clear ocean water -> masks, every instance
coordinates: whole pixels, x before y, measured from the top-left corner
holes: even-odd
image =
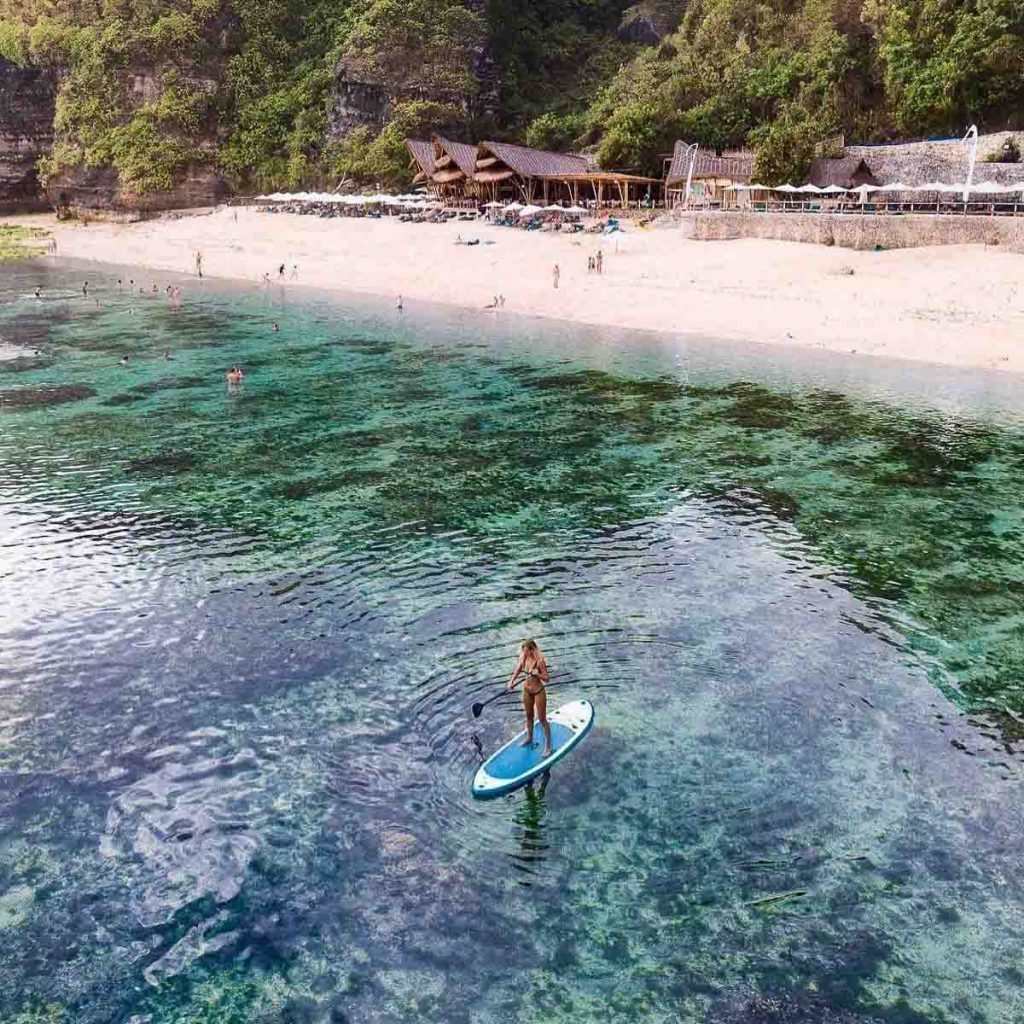
[[[23,264],[0,277],[0,527],[0,1020],[22,1024],[378,1024],[1018,1022],[1024,1017],[1024,866],[1021,738],[1024,733],[1024,384],[1009,376],[627,334],[498,315],[321,296],[293,285],[260,290],[186,281],[180,311],[162,294],[171,277],[125,268]],[[521,726],[515,697],[501,698],[474,721],[470,705],[498,691],[525,635],[536,636],[552,668],[551,703],[587,696],[598,708],[595,731],[545,782],[492,803],[473,803],[468,785],[481,758]],[[245,384],[229,389],[223,371],[238,362]]]

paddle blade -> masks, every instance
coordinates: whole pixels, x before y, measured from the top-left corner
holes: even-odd
[[[479,718],[483,710],[484,704],[478,702],[473,705],[472,709],[472,713],[474,718]]]

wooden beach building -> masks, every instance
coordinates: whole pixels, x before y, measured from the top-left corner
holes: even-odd
[[[582,202],[593,200],[599,207],[609,203],[627,206],[630,202],[649,197],[653,200],[662,183],[656,179],[624,172],[595,169],[585,156],[540,150],[508,143],[487,141],[474,145],[436,135],[430,140],[405,139],[414,173],[414,183],[428,185],[438,196],[520,200],[525,203]]]
[[[431,179],[441,194],[460,195],[476,195],[479,191],[474,177],[477,157],[477,147],[472,144],[454,141],[436,134],[432,140],[434,169]]]
[[[503,196],[520,199],[526,203],[562,201],[578,202],[592,198],[601,206],[607,198],[626,206],[631,198],[630,189],[650,191],[659,185],[658,180],[622,172],[598,170],[592,167],[586,157],[575,154],[557,153],[502,142],[484,141],[479,144],[475,169],[475,180],[488,191],[493,200]]]
[[[590,164],[585,157],[539,150],[507,143],[486,141],[477,146],[475,169],[476,180],[487,188],[494,199],[503,194],[531,203],[539,199],[547,202],[554,198],[561,198],[562,182],[566,176],[584,174],[590,170]]]
[[[405,144],[410,155],[411,167],[414,172],[413,184],[420,185],[430,183],[436,168],[434,160],[434,151],[433,142],[426,140],[406,139]]]
[[[699,202],[722,202],[727,186],[751,184],[755,154],[748,150],[727,150],[720,153],[698,147],[694,159],[690,144],[677,140],[665,179],[666,199],[669,205],[678,205],[686,200],[687,179],[689,174],[691,188],[690,199]],[[691,175],[690,170],[691,158],[693,165]]]

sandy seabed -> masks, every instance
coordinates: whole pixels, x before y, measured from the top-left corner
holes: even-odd
[[[278,265],[287,264],[286,285],[296,264],[299,284],[390,297],[410,305],[420,300],[482,309],[500,292],[507,302],[498,316],[518,313],[600,325],[865,354],[942,364],[1024,371],[1024,256],[978,245],[875,252],[862,252],[770,240],[696,241],[683,238],[677,226],[631,229],[610,236],[547,234],[479,223],[405,224],[395,219],[321,218],[288,214],[268,214],[252,208],[222,208],[213,212],[127,224],[63,224],[50,217],[21,218],[53,231],[60,256],[192,273],[195,251],[202,251],[204,275],[259,283],[266,272],[276,282]],[[587,273],[587,259],[602,250],[604,274]],[[457,245],[458,238],[481,241],[479,245]],[[553,284],[555,264],[561,269],[558,289]]]

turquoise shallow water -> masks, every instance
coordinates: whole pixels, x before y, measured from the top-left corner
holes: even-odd
[[[0,367],[0,1020],[157,1022],[1016,1021],[1024,1014],[1020,818],[1023,387],[1007,377],[698,344],[433,309],[326,299],[295,289],[265,293],[190,284],[176,312],[143,272],[24,266],[0,279],[0,339],[30,352]],[[523,634],[538,637],[564,698],[589,697],[598,709],[595,730],[544,784],[485,805],[467,793],[479,758],[520,727],[512,697],[472,719],[471,704],[495,692]],[[228,390],[222,372],[238,361],[248,372],[242,388]]]

